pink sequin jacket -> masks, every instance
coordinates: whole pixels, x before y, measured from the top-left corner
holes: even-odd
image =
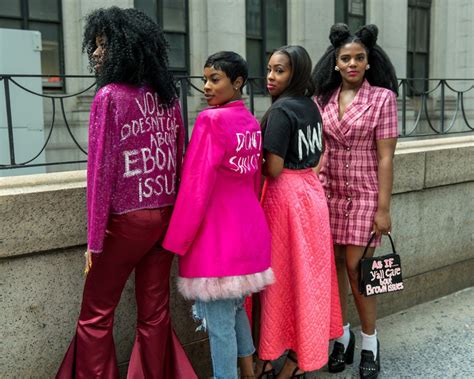
[[[165,107],[156,92],[147,87],[136,87],[125,84],[110,84],[101,88],[94,97],[90,113],[87,176],[87,197],[88,249],[96,254],[102,251],[109,214],[121,214],[136,210],[163,207],[173,205],[175,201],[183,151],[184,129],[179,106],[177,100],[172,107]]]
[[[167,249],[180,255],[179,268],[178,288],[185,298],[207,300],[236,298],[253,292],[257,292],[274,281],[270,265],[270,233],[264,214],[258,199],[261,178],[262,136],[259,123],[246,108],[242,100],[203,110],[196,121],[190,143],[185,156],[180,188],[174,210],[163,246]]]

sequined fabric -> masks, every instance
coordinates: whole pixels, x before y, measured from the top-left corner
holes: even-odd
[[[125,84],[109,84],[98,91],[93,102],[90,115],[87,176],[88,247],[93,253],[102,251],[107,222],[110,214],[121,214],[134,210],[157,208],[173,205],[175,201],[184,140],[184,130],[178,102],[168,108],[163,105],[156,92],[147,87],[140,88]]]

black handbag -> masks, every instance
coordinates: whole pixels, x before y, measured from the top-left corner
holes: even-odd
[[[387,255],[368,258],[364,258],[370,245],[376,236],[373,232],[365,248],[360,264],[359,292],[367,297],[379,294],[394,292],[399,291],[404,289],[404,285],[402,275],[401,260],[395,249],[394,243],[389,232],[388,235],[392,248],[392,253]]]

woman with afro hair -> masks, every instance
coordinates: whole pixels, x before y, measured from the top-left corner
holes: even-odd
[[[98,90],[93,101],[90,114],[87,177],[87,210],[88,232],[85,272],[86,276],[81,309],[75,335],[58,372],[57,378],[119,378],[113,335],[113,323],[115,310],[128,277],[135,269],[135,289],[137,305],[137,321],[136,336],[128,368],[128,378],[197,378],[171,326],[169,306],[169,276],[173,255],[162,248],[161,243],[167,228],[176,196],[183,150],[184,132],[176,90],[172,76],[168,70],[167,45],[163,33],[157,24],[139,10],[112,8],[94,10],[86,19],[83,48],[88,55],[91,69],[96,72]]]
[[[329,208],[344,326],[344,335],[336,340],[328,365],[330,373],[344,371],[345,364],[353,361],[355,338],[347,321],[348,281],[351,287],[362,326],[362,350],[359,370],[361,378],[376,378],[380,369],[380,355],[376,329],[376,298],[361,295],[358,288],[360,259],[372,233],[377,236],[371,245],[368,256],[372,256],[376,246],[380,246],[380,235],[389,233],[391,229],[390,204],[393,178],[393,158],[398,134],[397,119],[397,82],[394,67],[381,47],[376,44],[378,30],[375,25],[366,25],[352,35],[346,24],[334,24],[330,32],[331,45],[313,69],[316,100],[323,116],[323,132],[326,146],[319,173],[326,195]]]

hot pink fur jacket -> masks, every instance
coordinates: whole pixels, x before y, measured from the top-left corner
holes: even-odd
[[[163,246],[167,249],[180,255],[178,287],[181,293],[187,298],[205,300],[236,298],[253,292],[257,292],[274,281],[270,263],[270,235],[267,223],[258,198],[260,189],[262,150],[262,136],[259,123],[246,108],[243,101],[239,100],[217,107],[209,108],[201,112],[195,124],[191,140],[185,156],[180,187],[174,210]]]

